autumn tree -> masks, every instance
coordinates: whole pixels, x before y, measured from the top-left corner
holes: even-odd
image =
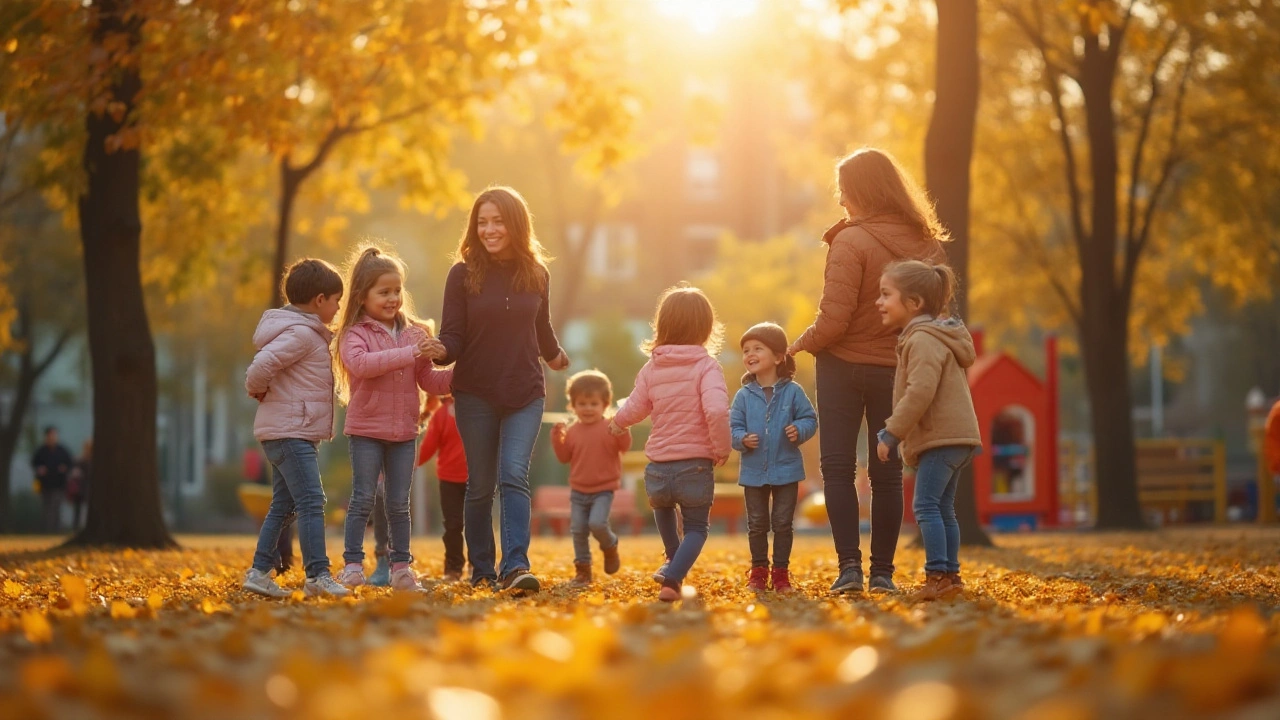
[[[997,43],[1016,48],[1012,64],[992,68],[997,91],[989,116],[982,167],[1007,213],[983,213],[1010,244],[1003,251],[1029,279],[1001,277],[1001,296],[1041,287],[1052,293],[1075,328],[1082,355],[1091,410],[1099,501],[1098,528],[1135,528],[1143,525],[1137,494],[1129,362],[1138,343],[1160,342],[1201,308],[1196,284],[1203,278],[1252,294],[1263,286],[1277,250],[1267,239],[1275,229],[1264,208],[1274,198],[1277,155],[1253,149],[1268,146],[1278,101],[1280,8],[1273,3],[1224,3],[1091,0],[1064,9],[1051,2],[1000,3]],[[1252,143],[1239,143],[1239,132],[1256,133]]]

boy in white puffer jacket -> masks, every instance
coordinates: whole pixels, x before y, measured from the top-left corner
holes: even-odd
[[[271,505],[261,528],[252,567],[246,572],[243,588],[270,597],[287,597],[293,592],[280,587],[269,575],[274,563],[278,538],[288,516],[295,514],[306,579],[303,591],[308,595],[346,596],[350,593],[333,579],[325,546],[324,513],[325,498],[321,482],[317,452],[319,442],[333,439],[334,381],[330,348],[332,333],[328,326],[337,314],[343,291],[342,277],[330,264],[318,259],[303,259],[289,267],[283,283],[288,305],[265,312],[254,334],[255,356],[246,373],[246,391],[260,402],[253,429],[273,469]]]

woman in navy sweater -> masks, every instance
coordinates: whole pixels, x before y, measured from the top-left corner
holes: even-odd
[[[490,187],[476,198],[452,268],[446,281],[440,338],[448,353],[438,364],[456,363],[453,385],[457,426],[463,442],[469,473],[466,496],[464,533],[473,570],[472,583],[535,593],[541,585],[531,571],[528,556],[531,504],[529,478],[530,457],[542,423],[545,389],[541,358],[555,371],[565,370],[570,360],[560,347],[549,317],[549,277],[544,249],[536,238],[526,201],[512,188]],[[495,570],[495,552],[491,513],[496,488],[501,500],[502,562]]]

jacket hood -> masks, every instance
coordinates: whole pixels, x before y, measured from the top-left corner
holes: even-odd
[[[956,318],[949,317],[942,319],[934,319],[914,321],[903,330],[899,344],[905,343],[911,335],[922,332],[933,336],[943,343],[953,354],[961,368],[967,368],[973,365],[976,359],[976,352],[972,337],[963,322]]]
[[[313,314],[304,312],[291,305],[282,308],[265,311],[255,331],[253,338],[254,348],[259,350],[290,328],[299,325],[304,325],[312,329],[327,343],[332,339],[332,331],[323,324],[318,316]]]
[[[668,366],[691,365],[711,356],[705,347],[698,345],[663,345],[653,349],[651,359],[656,366]]]
[[[929,256],[936,242],[933,238],[921,232],[919,228],[902,221],[899,217],[891,215],[877,215],[853,220],[842,220],[831,227],[824,236],[823,240],[830,244],[841,231],[859,226],[896,258],[916,258]]]

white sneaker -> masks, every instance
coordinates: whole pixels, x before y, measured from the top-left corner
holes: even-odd
[[[424,591],[412,570],[408,568],[403,568],[392,572],[390,580],[390,587],[394,590],[399,591],[420,592]]]
[[[346,566],[338,575],[336,581],[345,587],[350,588],[360,586],[366,584],[366,579],[362,569],[357,566]]]
[[[245,574],[242,587],[247,590],[270,598],[285,598],[291,595],[292,591],[281,588],[270,575],[255,568],[250,568]]]
[[[310,597],[325,595],[336,597],[345,597],[350,595],[351,591],[344,587],[335,580],[332,575],[326,573],[322,575],[307,579],[304,585],[304,593]]]

